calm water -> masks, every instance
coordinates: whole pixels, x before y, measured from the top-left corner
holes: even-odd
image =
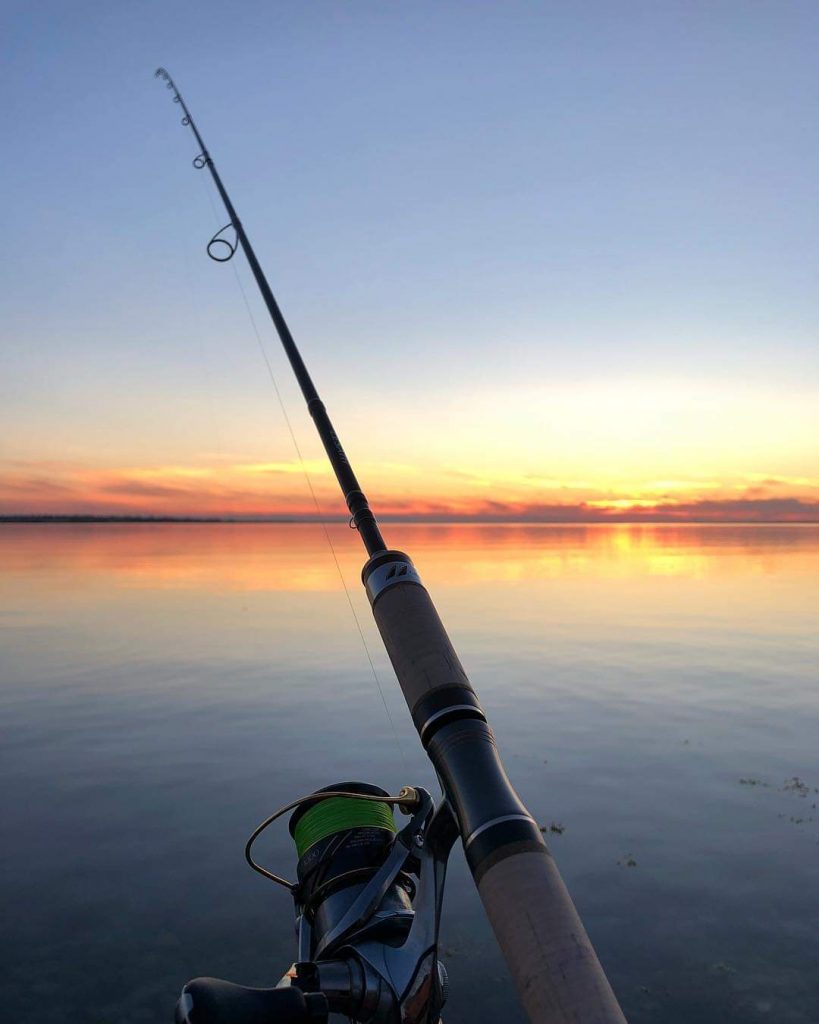
[[[17,1024],[169,1022],[180,983],[200,973],[256,984],[272,984],[295,955],[289,898],[243,865],[242,844],[255,823],[280,804],[317,786],[354,777],[394,788],[433,782],[356,580],[362,558],[351,531],[332,528],[340,563],[384,689],[385,709],[323,533],[315,526],[0,526],[0,692],[3,738],[2,983],[4,1018]],[[538,820],[565,828],[548,836],[552,848],[632,1024],[819,1023],[819,642],[819,527],[445,527],[391,526],[390,542],[413,553],[495,728],[511,776]],[[463,860],[456,849],[446,898],[443,940],[452,986],[447,1024],[522,1021]],[[295,858],[284,826],[259,853],[290,874]]]

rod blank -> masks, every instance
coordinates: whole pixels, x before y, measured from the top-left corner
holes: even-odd
[[[625,1024],[625,1020],[567,890],[537,827],[507,778],[493,736],[477,698],[429,596],[411,562],[405,554],[387,549],[376,521],[301,356],[234,207],[185,102],[166,70],[160,68],[156,74],[165,80],[184,112],[183,124],[190,127],[201,149],[194,165],[209,169],[303,394],[356,526],[370,556],[362,573],[377,624],[418,731],[457,818],[471,872],[522,1001],[533,1024]]]

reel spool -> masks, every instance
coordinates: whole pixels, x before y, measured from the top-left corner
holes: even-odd
[[[311,959],[321,947],[325,954],[331,952],[323,942],[337,927],[368,883],[388,859],[397,831],[392,808],[386,803],[332,796],[315,803],[303,804],[290,816],[289,827],[299,858],[297,867],[298,887],[294,895],[299,923],[309,924],[311,933],[310,950],[299,948],[302,959]],[[402,942],[413,921],[412,897],[416,887],[407,871],[399,871],[366,922],[352,934],[346,934],[346,941],[367,936],[397,944]],[[358,782],[344,782],[319,789],[315,792],[343,792],[388,797],[388,793],[377,786]]]

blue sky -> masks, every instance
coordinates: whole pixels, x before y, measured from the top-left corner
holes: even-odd
[[[276,463],[294,458],[230,268],[209,264],[203,249],[215,226],[204,175],[189,166],[196,148],[152,70],[166,65],[190,104],[347,445],[395,488],[408,487],[396,466],[426,466],[444,490],[448,468],[504,482],[504,452],[514,453],[510,473],[567,477],[575,438],[585,483],[636,493],[635,442],[663,427],[663,406],[685,408],[674,420],[670,475],[738,487],[755,475],[813,479],[817,452],[817,133],[819,7],[812,3],[203,3],[7,3],[3,29],[4,253],[0,456],[42,480],[94,468]],[[254,296],[252,300],[307,457],[321,454]],[[605,423],[580,437],[600,403],[611,403],[613,421],[631,416],[620,450],[608,447]],[[657,451],[646,464],[646,482],[662,469]],[[709,436],[719,456],[700,471]]]

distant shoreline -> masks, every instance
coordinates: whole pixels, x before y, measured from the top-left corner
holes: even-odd
[[[65,514],[45,515],[22,514],[18,515],[0,515],[0,523],[121,523],[257,523],[287,523],[332,521],[344,522],[342,518],[322,520],[314,519],[263,517],[251,517],[245,518],[229,517],[177,516],[93,515],[73,515]]]
[[[817,519],[756,519],[656,516],[637,517],[617,514],[605,517],[525,519],[474,517],[420,517],[383,515],[378,518],[383,522],[412,525],[445,526],[457,525],[556,526],[653,525],[685,526],[690,525],[759,526],[765,525],[786,526],[819,526]],[[32,515],[0,515],[0,525],[72,525],[77,524],[122,525],[183,524],[276,525],[344,524],[348,521],[343,517],[242,517],[166,516]]]

